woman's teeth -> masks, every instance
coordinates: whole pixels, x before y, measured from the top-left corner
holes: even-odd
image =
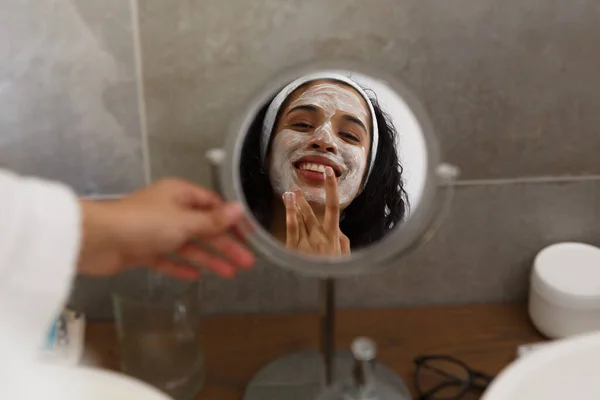
[[[326,168],[324,165],[318,164],[317,164],[304,163],[299,166],[299,169],[303,170],[307,170],[317,172],[324,173]]]

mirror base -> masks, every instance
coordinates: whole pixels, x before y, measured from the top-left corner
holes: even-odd
[[[244,395],[244,400],[316,400],[324,394],[325,388],[323,383],[324,372],[322,354],[316,350],[304,350],[284,356],[273,361],[261,369],[253,378],[249,384]],[[375,373],[377,380],[385,382],[386,390],[382,392],[383,396],[380,400],[410,400],[411,396],[405,383],[390,369],[384,365],[378,363]],[[345,350],[337,350],[334,359],[334,384],[350,377],[353,360],[352,354]]]

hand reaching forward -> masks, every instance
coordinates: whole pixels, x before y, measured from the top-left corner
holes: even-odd
[[[245,247],[228,235],[228,231],[242,219],[242,207],[236,203],[223,203],[219,197],[210,191],[182,180],[171,179],[161,181],[119,200],[111,201],[81,201],[83,220],[83,239],[78,263],[80,272],[90,275],[104,276],[114,274],[129,266],[146,266],[180,278],[198,278],[199,270],[181,261],[177,261],[168,255],[174,253],[187,262],[210,269],[224,277],[234,277],[238,267],[249,268],[254,264],[254,257]],[[208,251],[204,246],[209,247],[222,255],[218,256],[212,251]]]
[[[283,197],[286,210],[286,248],[318,255],[340,256],[350,253],[350,241],[340,230],[339,225],[340,211],[336,177],[332,168],[326,167],[325,179],[326,205],[323,223],[319,222],[311,207],[300,190],[285,193]]]

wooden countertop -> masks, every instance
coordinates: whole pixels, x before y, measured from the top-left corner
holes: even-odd
[[[348,348],[353,338],[357,336],[368,336],[375,340],[378,346],[378,360],[386,364],[403,377],[413,392],[412,382],[414,369],[412,360],[415,355],[435,353],[452,355],[464,361],[473,368],[493,374],[497,373],[515,358],[518,345],[544,340],[529,323],[525,305],[474,305],[462,306],[351,310],[338,311],[337,322],[337,348]],[[246,385],[260,368],[278,357],[297,350],[318,347],[318,312],[311,314],[219,316],[205,317],[203,323],[207,369],[207,383],[197,399],[226,400],[241,400]],[[105,368],[118,369],[118,354],[115,330],[113,323],[90,323],[85,337],[87,349]]]

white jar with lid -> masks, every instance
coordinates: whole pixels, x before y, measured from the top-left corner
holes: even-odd
[[[536,256],[531,276],[529,300],[529,315],[536,328],[543,334],[550,338],[556,339],[600,330],[600,249],[591,245],[580,243],[558,243],[545,248]]]

